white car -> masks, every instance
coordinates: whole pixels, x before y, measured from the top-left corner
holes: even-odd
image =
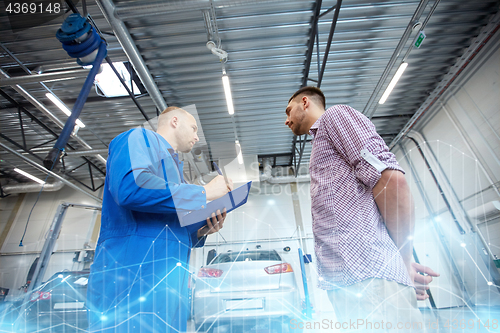
[[[24,317],[25,321],[21,328],[21,332],[79,332],[83,333],[87,331],[88,326],[86,296],[89,271],[63,271],[55,274],[46,282],[32,292],[29,298]]]
[[[300,318],[301,314],[299,292],[292,266],[284,261],[275,250],[258,250],[254,251],[228,252],[220,254],[212,260],[210,264],[200,269],[196,278],[193,296],[193,316],[197,331],[208,331],[221,326],[230,326],[229,331],[233,332],[246,327],[265,326],[279,332],[286,329],[291,318]]]

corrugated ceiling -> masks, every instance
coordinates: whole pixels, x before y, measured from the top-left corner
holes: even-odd
[[[284,109],[291,94],[301,86],[316,1],[214,1],[214,4],[221,46],[230,55],[225,66],[231,81],[235,110],[235,130],[245,155],[276,156],[276,165],[291,165],[293,150],[293,135],[285,125]],[[209,145],[221,142],[234,142],[235,138],[231,116],[227,112],[221,79],[222,67],[219,59],[206,48],[207,34],[201,8],[208,8],[209,1],[198,1],[151,3],[144,1],[115,1],[117,8],[167,104],[181,106],[195,105],[204,135]],[[347,104],[363,111],[420,1],[356,1],[342,2],[321,87],[325,93],[328,105]],[[420,49],[413,49],[408,59],[409,67],[386,103],[376,108],[371,120],[388,143],[402,128],[437,84],[499,8],[499,1],[441,0],[424,30],[427,36]],[[17,32],[11,31],[7,16],[0,17],[0,43],[32,71],[44,73],[79,67],[66,53],[54,34],[64,20],[63,16],[33,28]],[[27,149],[49,149],[56,134],[61,129],[11,87],[0,87],[6,96],[0,96],[0,142],[21,152],[24,145],[19,119],[22,118]],[[87,126],[77,134],[94,149],[103,149],[119,133],[144,123],[145,119],[129,98],[103,98],[92,91],[80,118]],[[113,61],[128,60],[95,2],[89,2],[87,9],[108,42],[108,54]],[[0,168],[3,184],[27,181],[22,176],[13,174],[12,167],[17,166],[43,179],[43,174],[5,151],[0,151],[2,161]],[[68,106],[72,106],[84,82],[83,78],[44,83]],[[21,86],[64,122],[67,117],[45,97],[46,90],[38,83],[28,83]],[[27,75],[15,60],[0,48],[0,68],[11,77]],[[319,19],[319,57],[322,62],[334,11]],[[150,118],[156,117],[157,109],[148,95],[137,99]],[[88,164],[70,174],[90,186]],[[66,172],[86,162],[80,157],[66,157],[65,163]],[[314,80],[318,77],[317,53],[314,48],[309,77]],[[105,169],[104,163],[90,155],[94,177]],[[31,120],[25,111],[18,113],[18,105],[33,114],[46,128]],[[322,13],[335,5],[336,1],[322,1]],[[311,145],[306,144],[302,163],[308,163]],[[426,18],[434,2],[429,0],[420,21]],[[398,64],[413,40],[413,34],[398,58]],[[84,149],[77,141],[70,140],[71,147],[78,150]],[[143,13],[149,4],[163,9]],[[32,150],[28,157],[41,163]],[[45,153],[35,153],[43,159]],[[396,69],[397,65],[391,71],[389,80]],[[96,187],[103,181],[96,179]]]

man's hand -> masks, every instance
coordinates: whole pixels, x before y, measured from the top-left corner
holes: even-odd
[[[220,210],[217,210],[217,215],[213,212],[211,218],[207,218],[207,225],[199,229],[197,234],[198,238],[202,238],[203,237],[219,231],[223,227],[223,223],[226,217],[227,213],[225,207],[221,215]]]
[[[410,275],[414,280],[414,284],[416,288],[417,300],[424,300],[429,297],[426,292],[429,288],[428,284],[432,283],[432,277],[438,277],[441,275],[435,272],[430,268],[426,266],[419,264],[415,262],[412,262],[411,267],[413,274],[410,271]],[[427,275],[418,274],[420,273],[426,274]]]
[[[214,200],[221,197],[230,191],[233,190],[233,185],[232,181],[229,177],[228,180],[228,184],[226,184],[224,177],[220,175],[219,175],[212,179],[208,184],[204,186],[206,194],[207,200]]]

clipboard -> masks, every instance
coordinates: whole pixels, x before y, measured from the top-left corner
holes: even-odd
[[[212,216],[210,215],[220,209],[221,213],[225,207],[227,212],[228,213],[245,204],[247,201],[252,182],[251,181],[229,192],[223,196],[206,204],[205,208],[198,210],[192,211],[179,218],[180,225],[186,228],[191,232],[200,228],[206,225],[206,219]]]

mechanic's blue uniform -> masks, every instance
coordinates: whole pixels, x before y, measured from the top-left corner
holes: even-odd
[[[140,128],[127,131],[114,138],[110,145],[103,199],[100,236],[88,284],[89,332],[182,332],[186,330],[187,316],[189,311],[188,290],[189,269],[188,265],[191,248],[204,245],[205,238],[198,240],[196,230],[191,231],[180,226],[177,214],[203,208],[206,203],[204,187],[185,183],[182,174],[182,163],[168,142],[160,135],[152,131]]]

